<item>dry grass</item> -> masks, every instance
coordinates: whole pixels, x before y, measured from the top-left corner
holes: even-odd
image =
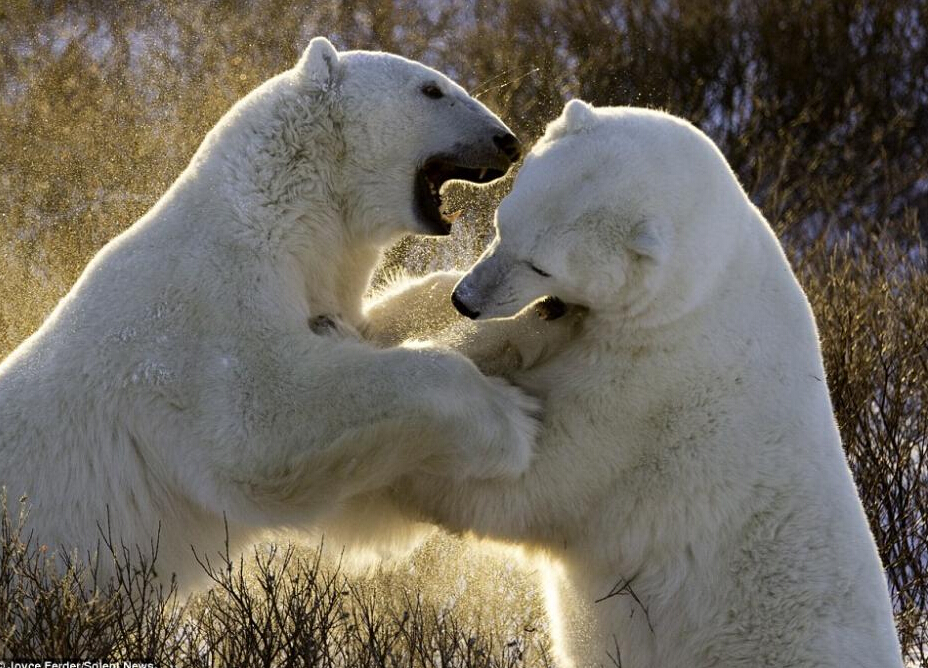
[[[798,259],[798,269],[811,299],[821,333],[829,386],[845,448],[887,572],[902,646],[911,660],[928,666],[928,454],[928,255],[924,246],[902,248],[883,235],[853,242],[846,238],[829,247],[819,242]]]
[[[157,548],[151,555],[102,542],[101,559],[114,560],[116,576],[103,579],[95,568],[46,551],[23,535],[24,513],[11,518],[4,502],[0,534],[0,658],[56,658],[152,661],[157,665],[196,668],[219,666],[282,668],[302,666],[360,668],[519,668],[525,666],[549,666],[547,638],[538,622],[539,608],[524,600],[505,612],[506,622],[466,604],[476,600],[474,593],[455,603],[446,590],[428,591],[438,580],[387,571],[349,578],[341,571],[338,561],[324,560],[322,548],[310,551],[289,545],[263,545],[236,559],[227,552],[199,557],[209,590],[184,602],[173,585],[156,580]],[[446,540],[432,541],[413,563],[430,568],[444,568],[428,551],[453,551],[459,559],[464,548]],[[493,584],[527,591],[524,579],[493,577]],[[475,583],[458,583],[458,598]],[[503,568],[503,561],[490,558],[493,567]]]

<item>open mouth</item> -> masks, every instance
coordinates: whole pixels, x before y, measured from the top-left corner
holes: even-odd
[[[557,320],[566,314],[567,310],[567,305],[560,299],[553,296],[549,296],[536,303],[535,310],[540,318],[547,321]]]
[[[450,233],[451,227],[463,211],[446,212],[442,210],[441,190],[445,183],[454,180],[482,184],[490,182],[504,176],[505,172],[497,167],[469,167],[458,164],[448,158],[436,156],[428,159],[417,172],[415,180],[414,195],[418,216],[430,234],[445,235]]]

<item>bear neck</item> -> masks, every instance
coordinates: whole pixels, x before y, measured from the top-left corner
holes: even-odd
[[[354,223],[345,192],[347,166],[345,141],[338,130],[340,111],[331,100],[321,97],[309,104],[301,98],[276,100],[276,113],[259,127],[248,123],[249,116],[239,116],[225,131],[231,140],[204,142],[202,163],[216,175],[218,203],[225,211],[218,233],[232,243],[246,246],[257,262],[267,264],[267,273],[279,276],[282,292],[299,300],[309,315],[334,315],[355,326],[361,325],[361,302],[380,256],[382,244],[353,233]],[[210,149],[220,146],[226,147],[221,153]]]
[[[336,316],[357,329],[361,328],[363,323],[362,304],[374,271],[380,260],[382,251],[380,245],[359,240],[354,240],[347,233],[332,236],[316,235],[310,244],[303,247],[305,254],[291,253],[297,262],[299,287],[308,306],[309,314]]]

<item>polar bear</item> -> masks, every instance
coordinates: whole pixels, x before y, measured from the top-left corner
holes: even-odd
[[[209,553],[223,546],[225,517],[233,550],[268,527],[308,527],[337,511],[345,499],[415,472],[484,478],[519,474],[528,463],[537,426],[537,403],[504,381],[488,378],[458,352],[426,345],[382,349],[332,329],[365,330],[362,300],[383,247],[405,233],[446,234],[454,216],[442,214],[441,188],[449,179],[485,183],[502,176],[520,155],[519,142],[502,121],[448,78],[425,66],[391,54],[336,51],[325,38],[315,38],[294,67],[264,83],[232,107],[206,137],[185,171],[145,216],[103,248],[42,326],[0,365],[0,482],[12,499],[27,494],[36,541],[88,555],[98,547],[102,528],[115,545],[150,547],[157,534],[159,573],[175,573],[185,589],[199,571],[190,550]]]
[[[556,647],[564,666],[621,665],[626,668],[902,666],[882,566],[844,455],[833,415],[812,311],[774,235],[713,143],[690,124],[661,112],[631,108],[595,108],[573,100],[532,150],[497,213],[497,234],[484,254],[452,290],[456,309],[476,320],[507,317],[543,295],[589,309],[577,335],[557,355],[512,375],[518,384],[545,399],[544,423],[531,468],[516,481],[416,478],[396,484],[392,497],[412,514],[448,528],[521,545],[543,556]],[[429,290],[450,292],[452,276],[438,277]]]

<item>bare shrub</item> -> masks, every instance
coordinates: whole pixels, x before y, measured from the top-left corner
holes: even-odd
[[[905,248],[883,234],[853,241],[847,236],[832,244],[821,242],[805,250],[796,263],[813,305],[820,330],[829,385],[844,445],[885,566],[894,604],[900,640],[910,659],[928,666],[928,572],[928,369],[928,256],[923,245]]]
[[[289,668],[302,666],[356,668],[516,668],[548,665],[546,637],[534,632],[531,619],[512,637],[502,637],[497,629],[460,624],[454,610],[424,602],[419,593],[400,585],[385,594],[374,578],[348,580],[336,564],[325,564],[321,547],[308,553],[289,545],[263,545],[238,558],[226,551],[213,556],[197,555],[210,588],[181,605],[173,582],[164,587],[156,577],[157,550],[155,544],[150,555],[102,540],[101,558],[113,559],[116,575],[103,579],[100,570],[48,551],[24,535],[25,509],[11,518],[3,497],[0,522],[0,658],[67,658],[76,660],[151,661],[157,665],[196,668],[231,667]]]

